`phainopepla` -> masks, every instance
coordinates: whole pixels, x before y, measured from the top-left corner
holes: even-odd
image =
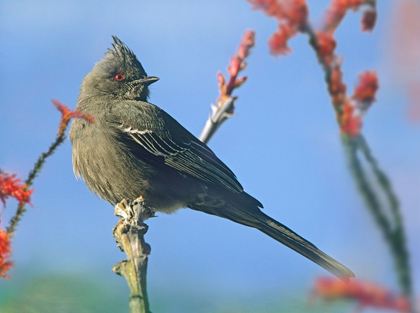
[[[355,276],[351,271],[285,226],[266,215],[260,210],[262,204],[244,191],[234,174],[211,150],[163,110],[147,101],[149,93],[148,86],[159,79],[148,75],[133,52],[114,35],[113,48],[108,50],[104,57],[83,80],[77,105],[77,109],[90,114],[95,118],[96,123],[88,123],[81,119],[74,120],[71,127],[70,136],[73,151],[72,155],[74,169],[76,176],[82,176],[88,188],[113,205],[124,199],[133,200],[142,195],[148,207],[156,211],[170,213],[184,207],[229,219],[233,221],[259,230],[323,267],[337,276],[344,279]]]

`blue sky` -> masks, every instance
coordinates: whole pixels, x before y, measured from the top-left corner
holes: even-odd
[[[290,227],[351,268],[358,276],[397,288],[393,267],[385,245],[357,192],[347,168],[334,116],[323,79],[323,74],[304,36],[299,36],[291,41],[292,55],[276,58],[268,54],[267,40],[277,27],[274,20],[252,10],[247,1],[126,1],[122,2],[86,1],[16,1],[2,0],[0,10],[5,13],[0,20],[1,41],[0,60],[3,73],[0,78],[2,104],[0,108],[0,167],[24,178],[41,152],[54,140],[60,116],[49,100],[57,99],[74,109],[81,81],[111,44],[111,35],[116,35],[135,52],[149,75],[161,77],[151,88],[151,102],[163,108],[194,134],[199,135],[217,95],[216,72],[225,70],[246,29],[256,30],[256,43],[244,72],[250,79],[237,91],[236,116],[224,124],[210,143],[210,147],[235,172],[246,191],[264,203],[264,212]],[[150,221],[147,240],[153,248],[149,263],[149,289],[152,296],[162,290],[187,294],[191,291],[212,295],[215,300],[230,297],[240,299],[257,294],[279,296],[292,287],[298,290],[309,289],[313,278],[326,272],[297,254],[258,232],[222,219],[184,209],[173,215],[162,215]],[[117,288],[125,288],[125,282],[110,271],[113,265],[124,257],[115,246],[111,230],[116,221],[111,207],[88,192],[82,181],[76,181],[72,172],[70,144],[68,140],[47,163],[34,185],[33,205],[24,217],[13,240],[15,266],[11,273],[14,280],[24,280],[27,274],[60,273],[100,276],[103,281]],[[389,175],[402,204],[412,256],[412,264],[420,264],[419,236],[420,232],[420,132],[419,125],[407,121],[407,98],[399,76],[395,75],[389,53],[389,36],[395,1],[380,1],[378,26],[372,34],[360,33],[360,14],[350,13],[337,33],[338,53],[344,56],[343,70],[350,92],[362,70],[378,70],[381,86],[376,103],[365,118],[364,133],[382,167]],[[312,19],[317,20],[329,1],[310,1]],[[3,228],[16,205],[11,201],[2,215]],[[420,268],[416,265],[414,269],[418,289],[420,278]],[[1,280],[0,290],[6,290],[12,282]]]

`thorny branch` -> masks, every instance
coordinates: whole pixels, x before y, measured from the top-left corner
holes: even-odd
[[[33,185],[34,179],[38,176],[42,169],[46,161],[66,139],[65,131],[67,128],[72,118],[80,118],[84,119],[89,122],[93,123],[94,121],[93,117],[85,113],[76,110],[72,111],[68,109],[65,105],[56,100],[51,101],[62,114],[59,127],[59,131],[56,138],[50,146],[46,152],[43,152],[35,163],[33,168],[30,172],[25,182],[26,186],[25,189],[28,190]],[[19,202],[15,215],[11,219],[9,225],[6,229],[6,232],[11,236],[13,236],[17,226],[23,215],[26,211],[26,202]]]

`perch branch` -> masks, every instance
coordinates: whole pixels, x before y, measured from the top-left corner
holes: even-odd
[[[144,234],[148,231],[148,226],[143,222],[147,219],[154,216],[154,212],[146,206],[142,197],[140,197],[131,203],[124,200],[115,206],[115,215],[121,218],[113,229],[113,235],[116,239],[117,245],[127,256],[127,260],[119,262],[114,266],[113,271],[117,274],[125,278],[130,289],[129,306],[130,313],[149,313],[150,311],[146,285],[146,280],[148,256],[151,250],[150,246],[144,241]]]
[[[146,286],[146,280],[148,256],[150,252],[150,247],[144,240],[144,235],[147,231],[148,227],[143,221],[155,215],[153,211],[144,205],[144,200],[140,197],[131,203],[124,200],[115,207],[115,215],[121,219],[113,230],[113,235],[117,242],[118,247],[126,253],[127,259],[118,263],[113,269],[114,272],[125,278],[131,291],[129,301],[129,305],[130,313],[146,313],[150,312]],[[250,48],[254,46],[254,37],[255,35],[253,31],[247,31],[244,36],[237,52],[231,59],[228,69],[230,77],[227,84],[222,74],[218,73],[218,78],[220,95],[217,101],[217,105],[212,105],[212,112],[200,136],[200,140],[205,143],[208,143],[210,139],[215,133],[222,123],[232,116],[234,112],[234,100],[237,98],[231,96],[234,89],[239,87],[246,79],[246,77],[238,77],[239,72],[245,68],[246,64],[244,60],[249,54]]]

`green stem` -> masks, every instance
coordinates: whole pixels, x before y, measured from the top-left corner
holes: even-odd
[[[386,197],[390,209],[393,222],[393,228],[391,231],[391,235],[389,239],[389,244],[394,257],[401,287],[405,295],[411,298],[413,296],[412,289],[411,272],[409,264],[409,253],[406,244],[406,239],[403,221],[398,200],[392,188],[390,181],[384,172],[380,169],[376,160],[372,154],[370,149],[366,141],[363,136],[360,136],[358,142],[358,146],[370,167],[374,175]]]
[[[34,167],[29,174],[25,182],[27,190],[33,185],[34,178],[36,178],[42,169],[48,157],[52,155],[61,143],[62,144],[65,140],[65,131],[63,131],[50,146],[46,152],[42,153],[34,165]],[[25,203],[20,203],[17,208],[15,215],[11,218],[9,226],[6,228],[6,232],[12,236],[16,230],[16,228],[23,215],[27,209]]]
[[[353,140],[343,136],[343,143],[347,153],[346,153],[350,168],[360,193],[366,202],[367,206],[384,237],[388,245],[396,267],[399,283],[403,292],[408,299],[413,299],[411,272],[403,222],[398,201],[393,190],[389,180],[385,174],[379,167],[376,160],[373,156],[365,138],[361,135]],[[381,195],[370,186],[365,170],[358,155],[359,150],[365,159],[379,186],[384,195],[391,212],[390,218],[387,217],[384,206],[380,202]]]
[[[402,292],[414,303],[413,298],[411,272],[403,222],[397,198],[394,193],[389,180],[385,174],[379,167],[376,160],[373,156],[365,139],[361,135],[353,139],[343,135],[343,142],[350,168],[360,193],[364,199],[368,208],[385,238],[390,250],[395,264],[399,282]],[[331,79],[332,67],[325,63],[321,57],[316,34],[308,22],[302,28],[302,32],[307,34],[309,38],[309,43],[315,52],[319,62],[324,71],[324,76],[330,95],[332,86]],[[389,220],[384,209],[380,201],[382,194],[377,194],[376,190],[370,186],[367,176],[358,155],[358,150],[360,150],[380,187],[380,192],[384,195],[391,212]],[[333,106],[336,114],[338,124],[340,125],[340,121],[338,118],[341,109],[341,105]],[[375,8],[376,0],[368,0],[365,2]]]
[[[351,172],[352,173],[359,190],[366,203],[368,208],[374,217],[376,222],[382,231],[384,236],[389,241],[392,235],[391,226],[385,214],[382,212],[381,205],[377,196],[374,191],[371,187],[368,181],[367,176],[363,167],[359,159],[357,154],[358,150],[358,141],[355,139],[348,139],[346,138],[342,140],[347,153],[347,157]]]

